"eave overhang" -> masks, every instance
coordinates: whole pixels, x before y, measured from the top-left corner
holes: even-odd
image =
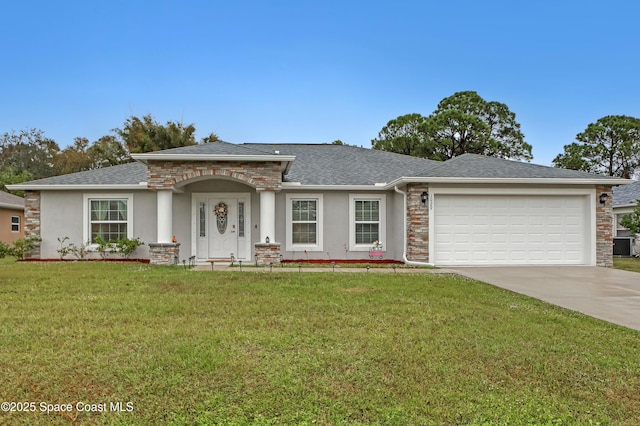
[[[0,208],[7,209],[24,211],[24,206],[22,205],[10,204],[4,203],[0,203]]]
[[[519,185],[613,185],[613,186],[630,184],[634,182],[628,179],[614,178],[497,178],[451,177],[401,177],[386,184],[385,189],[392,189],[396,186],[400,186],[412,183],[462,184],[490,184],[494,185],[498,184]]]
[[[150,161],[205,161],[219,161],[242,162],[277,162],[281,164],[282,174],[288,173],[292,164],[296,157],[293,155],[268,154],[264,155],[239,155],[199,154],[173,154],[151,153],[141,153],[139,154],[132,154],[131,157],[135,160],[146,164]]]
[[[7,188],[11,190],[26,191],[37,191],[46,190],[50,191],[63,190],[147,190],[147,182],[141,182],[137,184],[39,184],[23,185],[19,184],[7,185]]]

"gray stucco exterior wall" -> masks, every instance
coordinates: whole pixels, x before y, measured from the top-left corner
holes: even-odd
[[[88,192],[76,191],[41,191],[41,208],[44,213],[41,217],[41,251],[40,255],[42,259],[56,259],[60,257],[57,251],[60,247],[58,238],[68,237],[66,244],[72,243],[78,246],[83,242],[85,218],[83,216],[83,204],[85,194],[112,194],[121,192],[107,191],[92,191]],[[121,194],[133,194],[133,238],[137,237],[146,243],[154,240],[156,232],[156,202],[155,193],[147,191],[126,191]],[[148,258],[149,255],[147,245],[138,248],[132,257],[137,258]],[[99,258],[98,253],[91,253],[86,258]],[[66,258],[73,258],[71,255]]]

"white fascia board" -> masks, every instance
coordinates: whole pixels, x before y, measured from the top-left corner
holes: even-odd
[[[7,209],[16,210],[20,210],[20,211],[24,210],[24,206],[12,204],[0,203],[0,208]]]
[[[149,161],[168,161],[172,160],[177,161],[238,161],[261,162],[269,161],[286,162],[290,162],[294,161],[296,157],[292,155],[227,155],[205,154],[196,155],[192,154],[155,154],[143,153],[141,154],[132,154],[131,157],[135,160],[140,161],[146,164]]]
[[[107,184],[103,185],[97,184],[39,184],[23,185],[19,184],[7,185],[7,189],[14,190],[24,191],[33,190],[49,190],[53,191],[58,190],[147,190],[147,182],[141,182],[138,184]]]
[[[336,191],[346,190],[351,191],[388,191],[386,184],[380,185],[381,184],[369,185],[305,185],[298,182],[283,182],[281,186],[282,189],[308,190],[327,191],[327,190]]]
[[[401,177],[387,184],[385,188],[390,189],[396,186],[411,183],[426,183],[461,184],[510,184],[529,185],[533,184],[556,185],[624,185],[633,183],[633,181],[628,179],[614,178],[601,178],[597,179],[585,178],[481,178],[459,177]]]
[[[615,211],[615,209],[628,208],[633,208],[637,207],[638,204],[636,203],[630,203],[632,204],[617,205],[613,205],[612,207]]]

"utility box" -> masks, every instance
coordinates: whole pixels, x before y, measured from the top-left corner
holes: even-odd
[[[634,238],[630,237],[617,237],[613,239],[614,244],[613,245],[613,255],[621,257],[631,257],[633,252]]]

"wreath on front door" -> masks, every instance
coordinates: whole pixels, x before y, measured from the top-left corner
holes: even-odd
[[[223,202],[219,202],[214,208],[214,213],[216,216],[216,222],[217,228],[220,234],[224,234],[226,230],[227,226],[228,206]]]

